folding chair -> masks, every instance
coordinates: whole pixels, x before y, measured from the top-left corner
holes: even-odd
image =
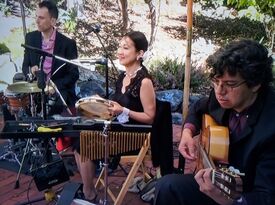
[[[122,161],[134,162],[134,163],[120,191],[117,196],[108,188],[108,183],[106,186],[104,178],[105,168],[103,168],[97,180],[95,186],[97,190],[101,186],[107,189],[108,194],[114,203],[114,205],[120,205],[122,202],[138,170],[141,166],[144,160],[150,146],[150,132],[140,132],[118,131],[114,132],[110,131],[108,134],[109,142],[109,155],[116,155],[127,152],[140,149],[138,155],[122,157]],[[80,131],[80,150],[81,160],[88,160],[104,159],[105,149],[104,137],[100,131]]]

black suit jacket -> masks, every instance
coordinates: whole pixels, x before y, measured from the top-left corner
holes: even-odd
[[[68,105],[69,106],[73,106],[77,99],[75,92],[75,84],[79,77],[79,72],[77,66],[67,63],[63,67],[56,72],[51,78],[56,85]],[[69,38],[58,32],[57,31],[53,54],[69,60],[78,58],[76,43],[75,40]],[[23,64],[22,69],[25,76],[29,73],[29,68],[35,65],[39,65],[40,61],[40,54],[32,51],[28,49],[25,49]],[[34,31],[27,34],[25,44],[31,46],[42,49],[42,33],[38,31]],[[53,74],[64,62],[55,58],[53,60],[53,64],[51,72]]]
[[[230,141],[229,152],[229,163],[246,175],[242,177],[243,183],[243,195],[247,201],[248,205],[271,205],[275,204],[275,122],[274,118],[275,114],[275,92],[273,88],[269,88],[261,93],[253,105],[248,109],[248,115],[247,124],[240,136],[236,139]],[[201,115],[204,113],[208,113],[221,125],[228,127],[229,115],[229,110],[223,109],[220,106],[212,91],[209,98],[204,98],[200,100],[191,107],[186,121],[194,124],[199,130],[201,123]]]

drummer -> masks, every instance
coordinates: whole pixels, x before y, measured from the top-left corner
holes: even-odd
[[[37,30],[26,34],[25,44],[42,50],[49,53],[65,58],[69,60],[77,58],[78,54],[75,40],[69,38],[59,32],[56,27],[58,16],[58,10],[56,5],[51,1],[46,0],[39,3],[36,12],[36,20]],[[22,68],[24,74],[29,81],[38,80],[38,82],[43,82],[43,79],[38,79],[40,76],[37,71],[41,69],[45,74],[45,82],[47,86],[51,79],[59,91],[69,107],[74,108],[74,105],[77,100],[77,97],[75,93],[75,84],[79,77],[79,72],[77,66],[62,62],[63,61],[46,56],[43,63],[41,60],[41,53],[39,53],[29,49],[25,49],[24,58]],[[48,115],[59,114],[64,111],[64,107],[60,97],[56,94],[54,101],[49,109]]]
[[[156,110],[156,96],[151,78],[146,68],[142,63],[144,54],[147,50],[148,46],[148,41],[143,33],[137,31],[133,31],[128,33],[121,39],[117,53],[120,64],[124,66],[126,70],[118,78],[116,85],[116,90],[109,110],[112,115],[117,115],[118,121],[122,123],[141,124],[152,124],[153,122]],[[97,196],[93,181],[95,174],[95,164],[91,161],[81,162],[79,152],[75,151],[75,156],[82,179],[85,198],[93,202]]]

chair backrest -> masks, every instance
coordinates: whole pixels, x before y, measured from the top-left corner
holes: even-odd
[[[169,102],[165,101],[161,101],[157,99],[156,104],[156,114],[155,119],[152,126],[152,134],[150,143],[151,145],[151,151],[153,166],[156,167],[160,166],[161,174],[163,176],[172,173],[174,169],[173,164],[173,134],[172,123],[171,106]]]

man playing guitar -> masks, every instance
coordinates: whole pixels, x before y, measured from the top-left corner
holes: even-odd
[[[209,96],[202,98],[192,105],[183,126],[182,136],[179,148],[180,153],[187,159],[194,161],[203,158],[197,154],[202,153],[201,150],[208,151],[209,145],[201,149],[201,143],[198,147],[193,138],[202,128],[204,114],[210,115],[218,125],[226,126],[229,131],[228,163],[239,171],[226,170],[215,167],[207,168],[204,166],[197,170],[195,175],[191,174],[179,175],[174,174],[165,176],[159,181],[156,188],[155,205],[165,205],[169,204],[178,205],[214,205],[218,204],[227,205],[237,204],[250,205],[268,205],[275,204],[275,128],[273,119],[275,115],[275,95],[274,88],[270,85],[273,79],[272,70],[272,58],[265,47],[254,41],[250,40],[239,40],[231,43],[217,51],[207,59],[207,65],[211,72],[210,76],[213,88]],[[209,134],[211,130],[209,129],[207,133]],[[234,192],[238,194],[231,194]]]

